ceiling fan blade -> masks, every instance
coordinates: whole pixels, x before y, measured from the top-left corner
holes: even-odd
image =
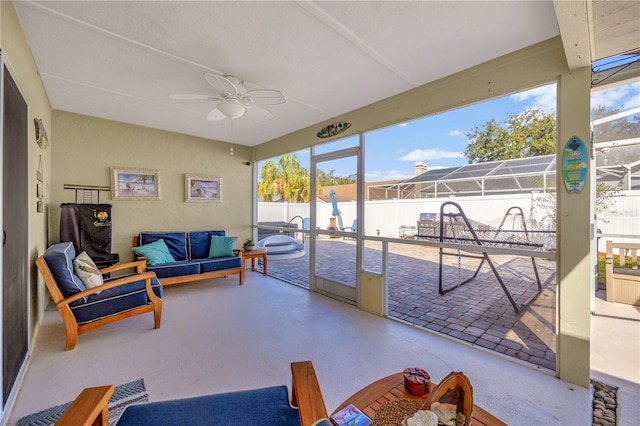
[[[213,108],[207,116],[207,120],[210,121],[219,121],[224,119],[227,118],[218,108]]]
[[[213,96],[209,95],[193,94],[172,94],[168,96],[170,99],[179,100],[205,100],[220,101],[223,99]]]
[[[243,101],[253,104],[260,105],[271,105],[282,104],[286,103],[286,99],[282,92],[277,90],[267,89],[257,89],[246,92],[242,97]]]
[[[204,76],[206,80],[216,91],[224,93],[228,93],[232,97],[238,96],[238,88],[228,79],[224,77],[208,73],[205,73]]]
[[[245,115],[251,118],[261,121],[267,121],[271,120],[275,117],[271,112],[264,108],[258,105],[252,104],[247,104],[247,110]]]

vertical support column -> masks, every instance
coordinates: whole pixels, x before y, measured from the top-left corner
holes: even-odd
[[[588,388],[590,384],[590,299],[595,275],[591,265],[591,252],[595,249],[594,204],[591,198],[591,188],[595,183],[588,178],[581,193],[568,193],[562,174],[562,154],[566,144],[574,136],[580,137],[590,153],[590,105],[591,69],[587,67],[560,75],[558,87],[558,141],[556,154],[557,158],[557,245],[558,249],[557,264],[557,303],[556,322],[557,326],[556,375],[561,379]],[[588,167],[595,167],[595,161],[588,156]]]

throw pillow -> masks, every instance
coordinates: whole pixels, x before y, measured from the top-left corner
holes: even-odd
[[[224,236],[212,235],[211,240],[209,254],[209,258],[215,258],[222,257],[233,256],[233,252],[237,237],[230,237]]]
[[[73,262],[75,274],[81,279],[87,289],[95,287],[103,284],[103,278],[94,262],[87,253],[84,251],[75,258]],[[95,293],[99,294],[100,292]]]
[[[151,243],[131,248],[136,255],[145,257],[149,266],[175,262],[175,260],[169,251],[168,247],[163,239],[159,239]]]

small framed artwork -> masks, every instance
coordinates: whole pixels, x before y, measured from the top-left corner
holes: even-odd
[[[129,168],[121,168],[111,167],[111,187],[113,200],[160,200],[160,181],[159,170],[151,169]]]
[[[218,177],[191,175],[187,174],[185,176],[185,202],[221,202],[221,179]]]
[[[37,185],[37,198],[39,199],[43,199],[44,197],[44,186],[42,182],[38,182]]]

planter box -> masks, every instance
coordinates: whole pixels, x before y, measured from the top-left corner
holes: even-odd
[[[640,252],[640,244],[628,243],[620,243],[607,240],[606,275],[607,302],[613,302],[622,303],[640,306],[640,271],[638,268],[638,252]],[[616,248],[619,252],[619,264],[615,266],[614,261],[613,252]],[[624,258],[630,255],[631,259],[631,268],[626,267]]]

